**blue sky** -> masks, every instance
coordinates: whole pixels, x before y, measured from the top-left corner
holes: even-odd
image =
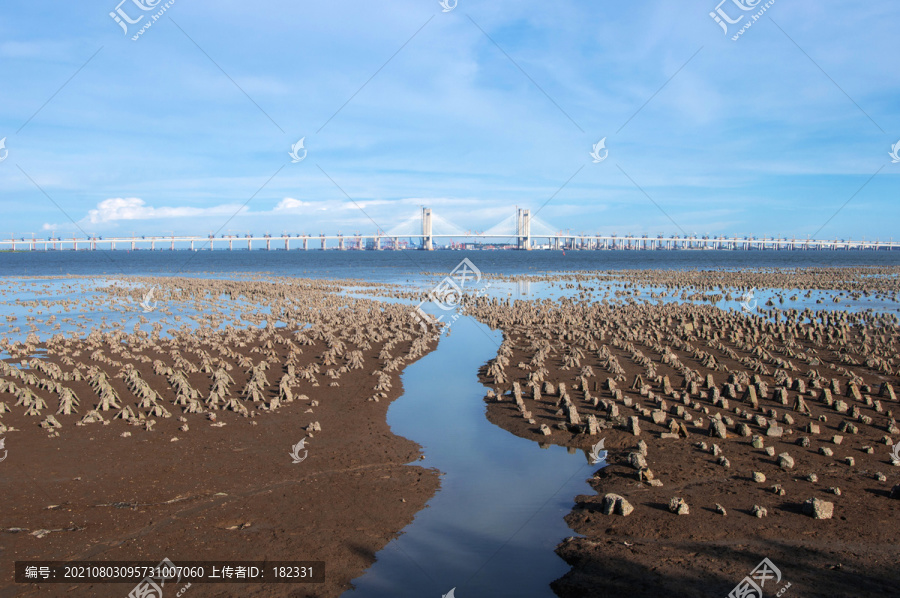
[[[125,0],[120,9],[137,22],[126,35],[110,16],[119,0],[66,3],[25,0],[6,2],[0,10],[0,137],[6,137],[0,168],[0,237],[90,234],[310,233],[390,230],[414,216],[421,204],[464,230],[487,230],[525,206],[553,228],[588,233],[770,235],[897,239],[899,167],[888,154],[900,138],[900,70],[897,66],[899,4],[777,0],[736,41],[731,38],[765,3],[748,12],[728,0],[720,8],[733,19],[745,17],[725,34],[710,16],[716,0],[629,3],[461,0],[447,13],[436,0],[365,2],[355,0],[242,2],[177,0],[134,41],[140,27],[167,2],[145,12],[135,3],[155,4],[158,0]],[[593,144],[606,137],[607,158],[595,164],[590,155]],[[303,136],[307,155],[294,164],[287,152]]]

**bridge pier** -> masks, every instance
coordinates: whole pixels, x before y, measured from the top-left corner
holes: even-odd
[[[324,234],[321,234],[321,248],[322,250],[326,250],[326,239]]]
[[[422,226],[423,244],[422,249],[430,251],[433,250],[433,233],[432,212],[430,208],[426,208],[422,207]]]
[[[344,249],[344,238],[342,235],[338,235],[338,239],[339,245],[338,249],[341,251],[345,250]]]
[[[303,250],[308,250],[308,238],[305,234],[303,237]]]
[[[518,208],[517,211],[517,222],[516,226],[517,242],[517,248],[521,250],[531,250],[530,217],[530,209]]]

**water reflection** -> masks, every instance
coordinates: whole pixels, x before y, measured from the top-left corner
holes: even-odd
[[[575,495],[593,492],[585,482],[599,466],[570,456],[580,451],[521,439],[486,421],[483,399],[486,390],[476,379],[477,369],[495,354],[502,336],[465,316],[454,323],[452,336],[443,337],[437,350],[411,366],[403,374],[404,395],[392,404],[387,417],[393,432],[422,444],[426,459],[415,464],[444,471],[441,489],[396,540],[376,555],[377,562],[353,584],[357,587],[344,596],[389,597],[443,596],[453,587],[457,596],[505,596],[554,597],[548,584],[570,569],[554,552],[555,545],[573,533],[563,521],[573,505]]]

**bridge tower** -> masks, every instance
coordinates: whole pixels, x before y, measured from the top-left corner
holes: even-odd
[[[517,248],[523,250],[531,250],[530,217],[530,209],[517,208],[517,224],[516,228],[517,240]]]
[[[423,207],[422,210],[422,221],[423,249],[428,251],[433,250],[433,236],[432,213],[432,209]]]

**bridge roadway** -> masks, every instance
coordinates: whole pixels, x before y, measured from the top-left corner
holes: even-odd
[[[710,249],[727,250],[893,250],[900,247],[900,243],[845,239],[825,240],[757,237],[633,236],[570,234],[520,236],[515,234],[505,236],[474,233],[465,235],[421,234],[394,236],[385,234],[351,235],[277,235],[247,236],[225,235],[219,237],[203,236],[150,236],[62,238],[24,238],[0,239],[0,250],[36,251],[43,250],[150,249],[175,249],[176,243],[187,244],[191,250],[205,250],[225,246],[230,250],[246,245],[247,249],[253,249],[254,243],[262,243],[267,251],[282,245],[284,250],[317,248],[345,250],[354,249],[402,250],[401,239],[421,239],[423,248],[433,248],[433,241],[440,239],[454,239],[477,240],[483,243],[491,241],[496,245],[512,245],[520,249],[610,250],[615,249],[642,250]],[[534,242],[543,239],[547,241],[536,247]]]

